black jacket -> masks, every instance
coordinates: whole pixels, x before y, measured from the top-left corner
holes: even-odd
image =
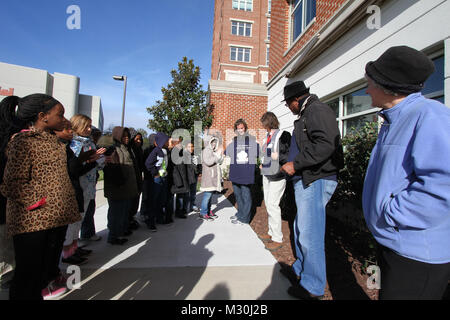
[[[305,185],[308,185],[317,180],[326,177],[338,174],[343,165],[343,152],[341,139],[334,112],[327,104],[321,103],[316,95],[311,95],[306,104],[305,108],[301,113],[301,117],[294,122],[294,133],[299,153],[295,158],[294,165],[297,174],[301,175]]]
[[[170,155],[169,157],[171,159],[169,160],[168,173],[168,182],[170,190],[173,194],[184,193],[189,192],[189,183],[187,169],[187,165],[182,162],[178,164],[173,163]],[[169,153],[178,151],[180,159],[182,159],[184,153],[184,149],[176,147],[171,151]]]
[[[68,173],[75,191],[76,195],[77,203],[79,208],[79,212],[84,212],[84,201],[83,190],[80,185],[79,178],[97,166],[95,162],[83,165],[83,164],[74,153],[70,147],[70,143],[63,140],[59,140],[66,144],[67,161]]]

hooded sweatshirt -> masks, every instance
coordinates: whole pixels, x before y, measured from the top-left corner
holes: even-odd
[[[163,149],[164,146],[169,139],[169,138],[165,133],[158,132],[155,137],[156,146],[151,152],[145,161],[145,165],[147,169],[153,177],[159,176],[163,176],[167,175],[167,170],[166,170],[168,163],[167,151]]]
[[[115,148],[115,150],[111,156],[112,158],[112,162],[107,164],[104,169],[104,193],[106,198],[117,200],[126,200],[134,198],[138,196],[138,185],[136,181],[136,175],[132,151],[125,145],[121,142],[123,133],[126,128],[122,127],[115,127],[113,130],[113,137]]]

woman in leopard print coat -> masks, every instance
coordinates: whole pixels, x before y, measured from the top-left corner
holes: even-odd
[[[12,110],[18,105],[17,118],[22,124],[23,129],[31,126],[31,130],[24,130],[13,137],[9,143],[6,152],[7,161],[2,183],[0,190],[7,199],[6,213],[8,232],[13,238],[16,260],[16,268],[10,291],[10,299],[42,299],[42,290],[47,287],[51,271],[54,264],[59,262],[60,257],[55,246],[56,240],[60,234],[66,230],[68,224],[81,220],[75,195],[67,170],[67,159],[65,145],[59,142],[53,130],[62,130],[64,125],[64,108],[58,101],[49,96],[41,94],[35,94],[20,99],[16,97],[7,97],[1,102],[0,107]]]

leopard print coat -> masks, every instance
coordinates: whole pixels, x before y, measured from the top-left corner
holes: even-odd
[[[0,190],[7,199],[6,219],[9,236],[49,229],[70,224],[81,220],[73,187],[68,174],[67,165],[66,147],[53,134],[32,129],[33,130],[19,133],[9,142],[7,150],[7,161],[2,184]],[[46,203],[42,206],[31,211],[26,209],[39,201],[46,196]]]

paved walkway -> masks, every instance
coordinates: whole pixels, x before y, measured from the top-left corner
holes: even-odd
[[[173,224],[165,226],[159,224],[157,233],[151,233],[144,224],[129,237],[129,241],[123,246],[114,246],[106,243],[107,233],[107,203],[103,197],[102,183],[98,183],[97,206],[95,217],[96,229],[102,240],[90,243],[86,248],[93,250],[88,262],[81,266],[81,288],[70,292],[62,297],[63,300],[119,300],[167,300],[216,299],[221,300],[292,299],[286,292],[290,282],[280,274],[277,262],[270,252],[266,250],[249,225],[235,225],[231,223],[229,217],[235,214],[236,210],[223,195],[213,197],[213,209],[220,218],[212,222],[199,220],[195,214],[185,219],[176,219]],[[201,192],[196,199],[201,200]],[[68,265],[62,264],[62,270]]]

